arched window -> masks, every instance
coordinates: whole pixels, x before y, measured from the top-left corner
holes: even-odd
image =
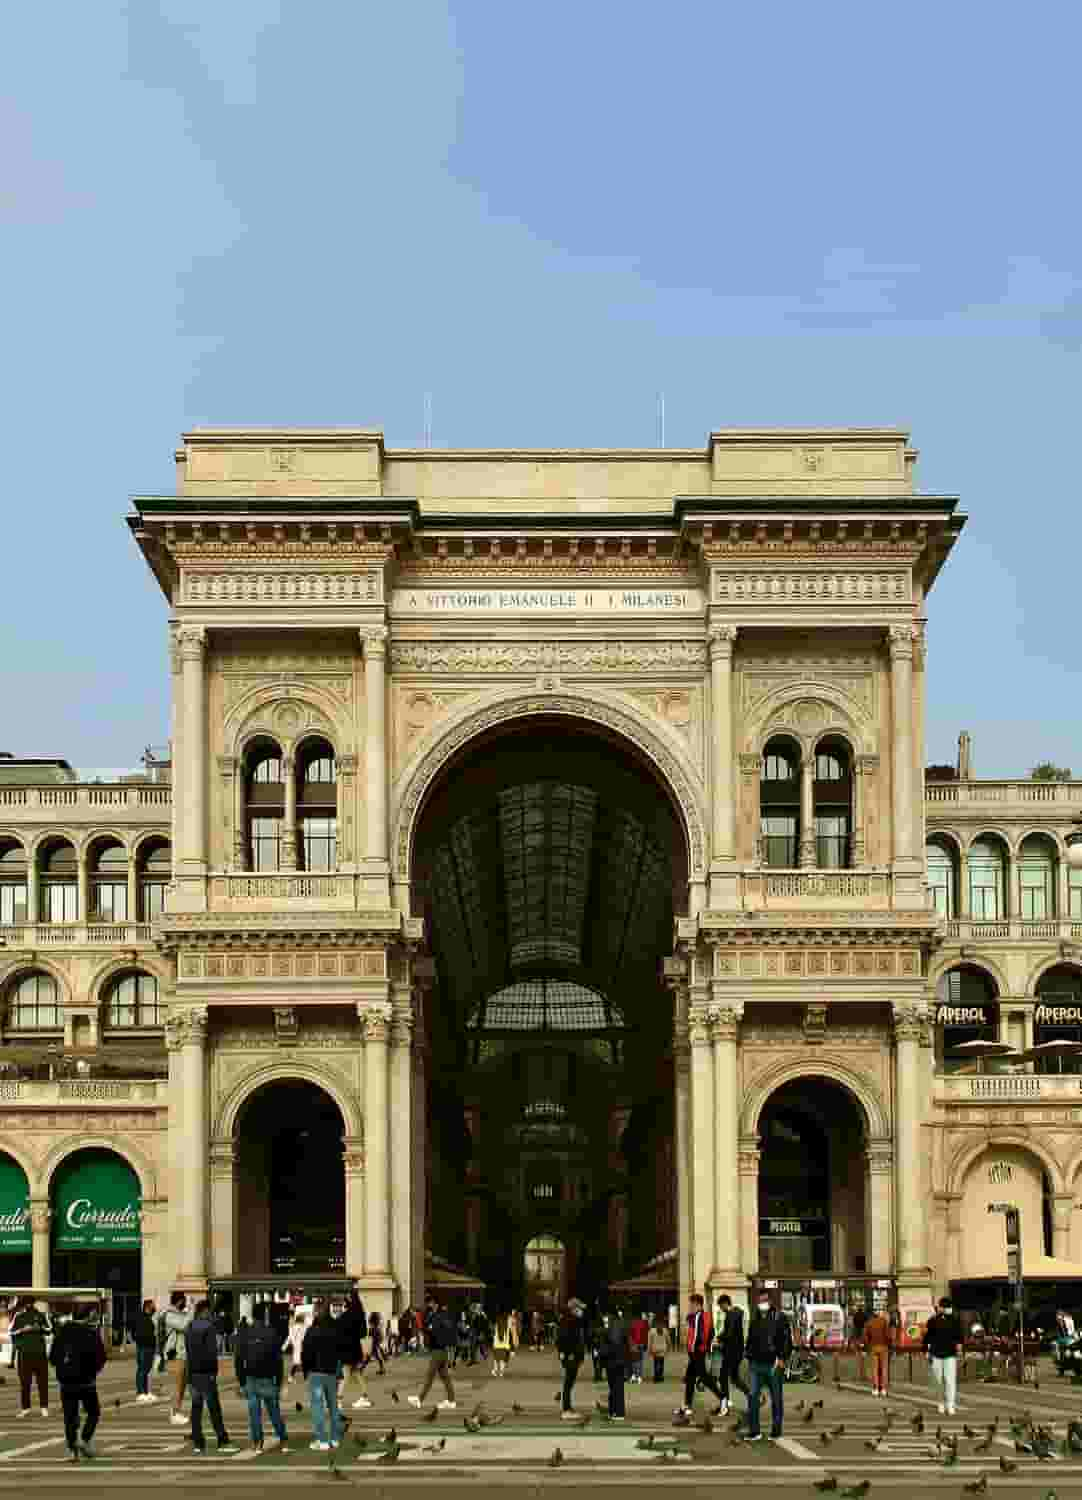
[[[970,847],[968,864],[969,874],[970,915],[975,921],[997,921],[1003,919],[1006,911],[1005,892],[1005,862],[1002,844],[996,839],[988,836],[977,839]]]
[[[153,975],[140,971],[118,975],[110,984],[106,994],[106,1024],[111,1029],[126,1029],[156,1027],[162,1024],[160,1014],[158,981]]]
[[[955,967],[941,977],[937,983],[936,1042],[944,1072],[977,1071],[983,1064],[965,1044],[977,1041],[997,1041],[999,1020],[998,1011],[998,993],[995,983],[987,973],[977,967],[963,964]]]
[[[317,741],[305,747],[298,759],[298,862],[300,868],[310,871],[331,871],[337,867],[337,768],[333,750],[325,741]]]
[[[1076,868],[1068,866],[1068,917],[1073,920],[1082,920],[1082,868]]]
[[[117,839],[97,842],[91,849],[89,861],[89,921],[104,923],[124,922],[128,919],[127,887],[128,853]]]
[[[13,987],[9,997],[8,1024],[14,1030],[49,1030],[61,1028],[63,1024],[60,997],[56,980],[51,975],[38,971],[23,976]]]
[[[850,862],[852,760],[848,747],[840,741],[830,739],[818,747],[815,757],[814,770],[813,803],[816,835],[816,863],[819,868],[846,868]]]
[[[281,839],[284,816],[285,793],[282,756],[278,747],[270,742],[260,742],[249,750],[246,760],[246,796],[250,868],[254,871],[277,871],[281,864]]]
[[[140,846],[137,858],[138,920],[146,923],[156,920],[163,912],[166,892],[172,877],[171,844],[165,840],[149,840]]]
[[[1054,845],[1044,836],[1034,833],[1023,840],[1019,855],[1019,887],[1021,919],[1027,921],[1043,921],[1052,919],[1056,914],[1055,888],[1056,862]]]
[[[39,920],[44,923],[64,923],[78,921],[78,885],[76,853],[72,844],[64,840],[54,840],[43,846],[38,855],[39,881]]]
[[[0,841],[0,926],[20,924],[27,920],[27,877],[28,865],[25,851],[19,843],[13,841]]]
[[[800,828],[800,753],[790,741],[772,739],[765,748],[762,759],[760,790],[760,814],[762,857],[764,865],[775,868],[794,868],[798,865]]]
[[[928,883],[931,889],[934,910],[944,919],[953,921],[957,912],[957,870],[954,855],[948,846],[934,839],[928,842],[925,850]]]
[[[1082,972],[1070,965],[1058,964],[1044,972],[1036,983],[1037,1002],[1034,1012],[1034,1040],[1039,1045],[1057,1041],[1082,1043]],[[1041,1057],[1038,1066],[1038,1072],[1082,1072],[1082,1056],[1052,1053]]]

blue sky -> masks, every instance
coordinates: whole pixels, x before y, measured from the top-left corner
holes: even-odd
[[[0,748],[98,766],[127,764],[167,733],[166,607],[122,525],[128,493],[171,489],[176,434],[193,423],[381,424],[391,445],[421,442],[424,391],[432,391],[434,445],[642,445],[656,441],[656,392],[666,391],[668,444],[701,446],[711,426],[907,424],[921,453],[921,487],[959,493],[972,519],[930,602],[928,759],[953,759],[958,729],[971,729],[979,775],[1021,774],[1045,756],[1082,770],[1076,604],[1082,584],[1078,475],[1082,311],[1077,84],[1082,12],[1076,4],[741,4],[393,0],[95,4],[35,2],[0,14],[0,263],[4,268],[0,389],[4,563],[0,593]]]

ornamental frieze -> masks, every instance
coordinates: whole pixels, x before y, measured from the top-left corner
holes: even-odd
[[[505,642],[443,642],[393,641],[390,650],[391,672],[452,673],[531,672],[541,670],[561,670],[571,672],[636,672],[658,670],[704,673],[708,664],[706,641],[634,641],[559,642],[555,641]]]
[[[879,571],[836,571],[809,567],[805,569],[773,568],[734,570],[715,569],[713,591],[714,600],[721,604],[805,603],[824,602],[859,605],[870,603],[907,603],[912,599],[909,569],[887,569]]]
[[[727,949],[718,947],[714,955],[714,973],[717,978],[812,979],[834,978],[887,979],[898,977],[915,978],[920,974],[919,956],[915,951],[869,948],[773,948],[762,950],[751,948]]]
[[[182,602],[191,604],[242,603],[252,605],[278,605],[296,603],[333,604],[337,603],[360,604],[380,603],[382,592],[380,578],[376,572],[301,571],[293,570],[254,572],[240,569],[230,572],[184,572],[181,596]]]
[[[234,952],[219,954],[183,953],[179,961],[180,979],[215,979],[260,980],[328,978],[386,979],[387,962],[384,950],[363,950],[358,952],[318,951],[293,952]]]

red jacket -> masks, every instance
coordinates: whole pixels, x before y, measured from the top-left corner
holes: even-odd
[[[645,1349],[649,1333],[649,1325],[642,1317],[632,1320],[629,1330],[629,1338],[632,1348],[639,1350]]]
[[[714,1331],[711,1313],[704,1307],[700,1312],[688,1316],[687,1351],[690,1356],[708,1354],[713,1343]]]

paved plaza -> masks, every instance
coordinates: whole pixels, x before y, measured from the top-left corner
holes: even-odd
[[[407,1493],[413,1487],[468,1484],[571,1488],[662,1483],[717,1494],[750,1487],[779,1486],[815,1494],[814,1483],[834,1474],[841,1489],[868,1478],[874,1488],[962,1497],[966,1486],[987,1477],[989,1489],[1043,1495],[1082,1493],[1082,1458],[1054,1456],[1044,1461],[1017,1452],[1008,1420],[1024,1408],[1062,1442],[1068,1421],[1082,1414],[1080,1394],[1047,1371],[1036,1389],[964,1383],[957,1418],[940,1419],[921,1362],[914,1361],[914,1382],[901,1378],[883,1404],[856,1381],[852,1361],[843,1363],[841,1385],[835,1385],[829,1363],[820,1386],[788,1386],[784,1440],[751,1446],[734,1439],[731,1419],[717,1419],[711,1431],[672,1428],[671,1410],[680,1400],[683,1357],[669,1359],[665,1384],[629,1387],[627,1425],[610,1425],[594,1408],[605,1387],[590,1380],[588,1364],[577,1389],[579,1412],[593,1414],[585,1428],[559,1421],[555,1354],[525,1352],[516,1359],[513,1376],[497,1382],[480,1366],[457,1371],[458,1410],[432,1416],[432,1405],[418,1413],[405,1398],[418,1389],[426,1364],[422,1358],[400,1357],[370,1383],[375,1406],[369,1411],[352,1412],[348,1437],[334,1454],[313,1453],[306,1393],[300,1383],[285,1388],[283,1406],[290,1433],[289,1452],[254,1453],[248,1444],[246,1410],[229,1368],[221,1380],[228,1433],[241,1452],[218,1458],[211,1438],[205,1458],[193,1457],[186,1430],[170,1425],[165,1379],[158,1383],[163,1400],[153,1407],[134,1404],[132,1361],[123,1356],[112,1361],[100,1384],[104,1411],[92,1461],[68,1462],[56,1395],[49,1416],[18,1419],[17,1383],[10,1372],[0,1393],[0,1489],[33,1487],[35,1495],[78,1486],[95,1490],[166,1483],[173,1489],[306,1488],[335,1480]],[[934,1455],[936,1427],[959,1440],[956,1464]],[[482,1400],[491,1424],[471,1433],[464,1424]],[[393,1426],[400,1453],[388,1463],[385,1438]],[[912,1418],[924,1416],[924,1433],[913,1432]],[[889,1433],[881,1439],[885,1413],[894,1416]],[[666,1449],[642,1446],[651,1436]],[[999,1459],[1018,1467],[1004,1474]],[[896,1373],[909,1374],[903,1357]],[[987,1428],[999,1418],[990,1442]]]

